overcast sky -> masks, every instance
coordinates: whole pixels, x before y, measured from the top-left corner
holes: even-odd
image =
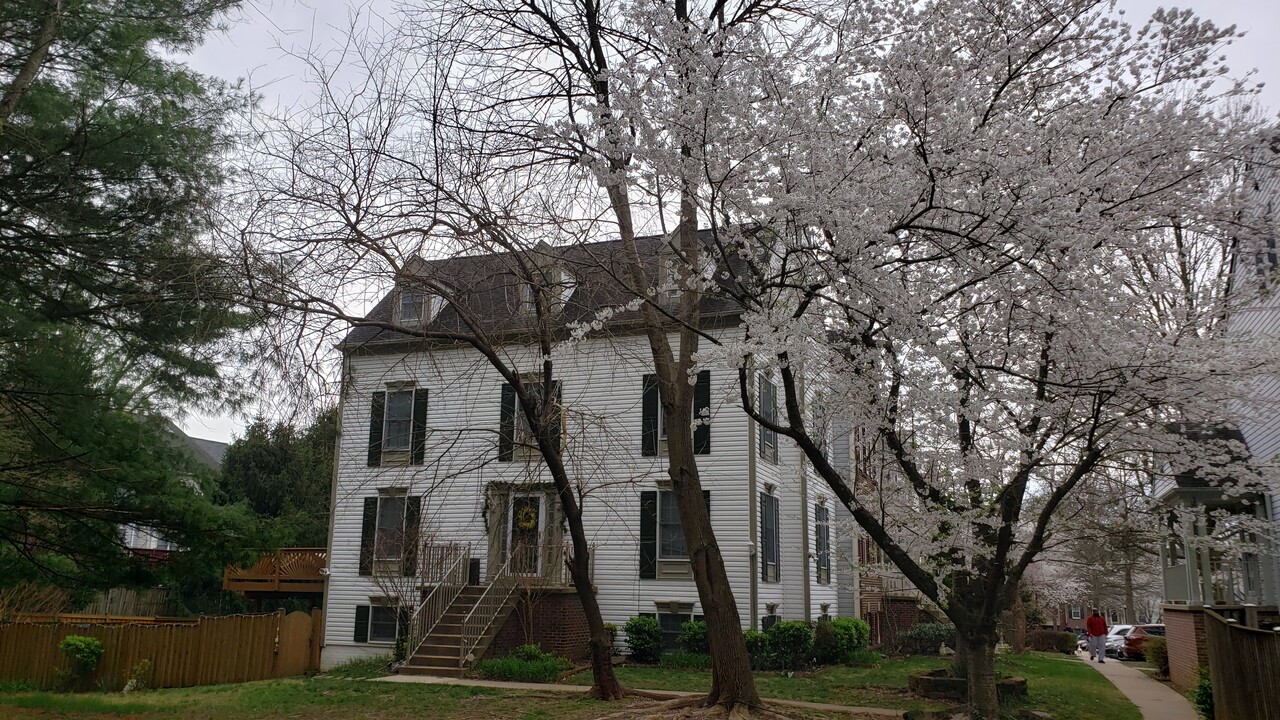
[[[312,50],[323,52],[339,48],[355,9],[376,20],[391,21],[396,1],[376,0],[353,4],[340,1],[250,0],[231,20],[230,30],[214,35],[188,59],[191,66],[198,71],[230,80],[244,79],[272,105],[292,105],[308,95],[303,66],[288,55]],[[1245,37],[1226,48],[1225,53],[1234,75],[1256,68],[1255,80],[1264,84],[1261,103],[1273,117],[1280,105],[1280,4],[1277,0],[1190,0],[1175,5],[1189,8],[1223,26],[1235,25],[1246,33]],[[195,414],[180,424],[191,435],[225,441],[243,430],[243,421],[235,417]],[[1159,7],[1174,4],[1155,0],[1120,0],[1117,4],[1135,25]]]

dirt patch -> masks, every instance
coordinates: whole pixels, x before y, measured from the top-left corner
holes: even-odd
[[[884,716],[842,711],[812,709],[767,702],[764,707],[753,709],[739,707],[730,712],[720,706],[704,707],[697,698],[662,701],[656,701],[637,698],[626,708],[602,716],[599,720],[837,720],[885,720]]]

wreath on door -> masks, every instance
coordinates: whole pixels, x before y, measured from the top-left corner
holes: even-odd
[[[515,521],[515,526],[519,529],[528,531],[536,528],[538,520],[538,513],[536,509],[532,507],[526,506],[517,510]]]

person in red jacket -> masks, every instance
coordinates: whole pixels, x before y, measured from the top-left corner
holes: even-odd
[[[1093,609],[1091,615],[1086,622],[1086,628],[1088,635],[1088,645],[1091,661],[1096,657],[1099,663],[1105,663],[1106,638],[1108,630],[1107,622],[1099,613],[1097,609]]]

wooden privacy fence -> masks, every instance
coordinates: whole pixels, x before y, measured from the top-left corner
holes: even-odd
[[[1204,613],[1207,650],[1214,702],[1215,720],[1280,720],[1280,633],[1252,628],[1237,624],[1206,608]]]
[[[161,688],[241,682],[302,674],[318,669],[322,614],[316,609],[311,614],[300,612],[201,618],[192,624],[89,624],[82,622],[17,622],[0,625],[0,681],[29,682],[43,688],[56,688],[59,670],[67,667],[67,661],[57,646],[67,634],[95,637],[103,643],[104,653],[93,676],[95,684],[105,690],[121,689],[144,660],[150,663],[145,679],[151,687]]]

